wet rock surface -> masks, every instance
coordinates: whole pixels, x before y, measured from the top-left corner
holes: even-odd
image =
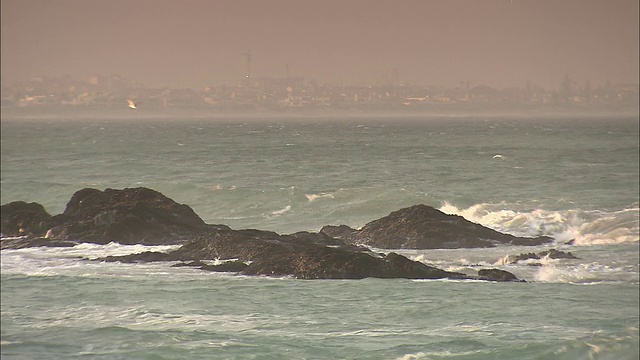
[[[76,192],[69,201],[63,213],[54,217],[46,217],[46,211],[35,213],[36,207],[31,205],[33,212],[27,213],[25,209],[20,212],[11,211],[15,205],[9,204],[2,207],[2,234],[13,234],[16,227],[26,226],[26,232],[51,239],[104,244],[111,242],[117,242],[123,244],[143,244],[147,245],[176,244],[205,232],[208,226],[189,206],[179,204],[156,191],[146,188],[129,188],[121,190],[109,189],[103,191],[87,188]],[[7,210],[9,216],[4,215]]]
[[[1,230],[3,237],[13,237],[24,236],[39,237],[44,236],[49,229],[57,225],[60,221],[49,214],[42,205],[34,202],[29,203],[22,201],[16,201],[1,206]]]
[[[186,243],[178,249],[167,253],[153,253],[149,252],[122,256],[112,256],[96,260],[103,261],[137,262],[160,261],[182,261],[181,266],[193,266],[210,271],[226,271],[237,272],[244,275],[289,276],[301,279],[360,279],[369,277],[388,278],[429,279],[452,278],[459,279],[468,278],[463,274],[446,271],[415,261],[394,253],[383,255],[371,252],[368,248],[355,247],[337,240],[331,242],[338,245],[328,246],[315,242],[307,236],[281,235],[273,232],[256,230],[223,230],[209,233]],[[217,265],[206,265],[204,261],[234,259],[230,262]]]
[[[225,225],[206,224],[189,206],[179,204],[156,191],[147,188],[107,189],[103,191],[87,188],[73,194],[62,215],[51,216],[37,203],[15,202],[2,206],[2,234],[13,238],[2,238],[2,249],[11,249],[41,246],[71,246],[83,242],[103,244],[110,243],[156,245],[182,245],[177,249],[167,252],[146,252],[121,256],[108,256],[97,261],[142,262],[175,262],[174,266],[190,266],[209,271],[235,272],[246,275],[291,276],[302,279],[360,279],[368,277],[420,279],[465,279],[474,278],[495,281],[514,281],[515,276],[505,271],[480,273],[475,277],[436,268],[395,253],[380,254],[371,251],[369,247],[388,249],[422,249],[490,247],[500,244],[521,245],[537,245],[551,241],[551,237],[522,238],[500,233],[456,216],[445,214],[434,208],[424,205],[418,205],[396,211],[383,218],[370,222],[359,230],[344,226],[325,226],[319,233],[303,232],[287,235],[255,229],[234,230]],[[215,265],[208,264],[212,260],[231,260]]]
[[[555,249],[551,249],[535,253],[531,252],[527,253],[522,253],[518,255],[510,255],[503,258],[498,261],[502,264],[514,264],[522,261],[533,260],[541,260],[545,258],[552,259],[580,259],[574,255],[570,252],[566,252]]]
[[[467,220],[460,216],[446,214],[432,207],[425,205],[414,205],[391,213],[387,216],[368,223],[358,231],[344,225],[323,227],[320,232],[346,241],[384,249],[434,249],[457,248],[479,248],[492,247],[498,245],[538,245],[553,242],[552,238],[544,236],[534,238],[518,237],[493,230]]]
[[[499,269],[480,269],[478,272],[478,279],[487,281],[504,282],[524,282],[524,280],[520,280],[513,274],[507,271]]]

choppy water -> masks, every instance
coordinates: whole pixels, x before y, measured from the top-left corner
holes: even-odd
[[[112,188],[147,186],[193,208],[207,223],[223,223],[235,228],[256,228],[287,233],[343,223],[357,228],[402,207],[424,203],[501,231],[519,235],[552,235],[556,240],[554,247],[574,253],[579,260],[544,260],[541,264],[501,264],[505,255],[549,249],[513,247],[465,250],[399,251],[406,256],[446,269],[472,273],[483,267],[501,267],[529,281],[525,284],[502,284],[482,282],[385,280],[317,281],[240,277],[156,264],[91,263],[80,258],[145,251],[150,247],[85,244],[63,249],[27,249],[2,251],[1,354],[3,359],[469,359],[638,359],[639,349],[639,257],[638,253],[639,149],[638,117],[391,117],[217,118],[136,118],[123,119],[2,119],[1,203],[19,200],[40,202],[51,214],[61,213],[72,194],[83,187]]]

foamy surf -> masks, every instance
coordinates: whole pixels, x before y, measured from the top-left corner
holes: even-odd
[[[620,281],[620,275],[625,273],[628,269],[617,267],[613,267],[596,263],[585,263],[569,266],[563,266],[555,264],[551,264],[540,266],[535,274],[534,281],[552,283],[588,284],[604,283],[614,281]]]
[[[305,196],[308,200],[310,202],[314,201],[320,198],[329,198],[333,199],[334,197],[334,195],[330,193],[321,193],[317,194],[305,194]]]
[[[292,208],[291,205],[288,205],[283,208],[278,210],[273,211],[268,215],[273,216],[279,216],[291,211]]]
[[[2,260],[0,264],[3,274],[22,274],[30,276],[85,275],[93,275],[98,276],[110,274],[117,275],[130,273],[131,264],[106,263],[85,261],[110,256],[119,256],[149,251],[166,252],[178,248],[180,245],[149,246],[143,245],[124,245],[116,243],[110,243],[105,245],[82,243],[72,247],[41,247],[10,250],[6,249],[2,251]],[[152,273],[157,271],[166,272],[166,267],[158,264],[145,264]]]
[[[447,214],[458,215],[470,221],[481,224],[492,229],[518,236],[539,236],[544,235],[553,237],[557,243],[564,243],[570,241],[575,245],[582,246],[612,244],[631,242],[636,242],[640,241],[639,232],[640,222],[638,218],[639,208],[635,207],[618,211],[605,212],[597,211],[585,211],[578,209],[552,211],[554,210],[535,209],[528,211],[517,211],[506,208],[505,204],[478,204],[465,208],[459,208],[445,201],[439,209]]]

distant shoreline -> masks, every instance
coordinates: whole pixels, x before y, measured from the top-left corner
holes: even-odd
[[[236,107],[214,108],[198,107],[140,108],[135,110],[129,109],[125,103],[122,107],[108,106],[69,106],[5,107],[0,107],[0,118],[5,120],[16,119],[121,119],[160,119],[183,118],[201,119],[240,118],[287,118],[296,117],[311,118],[362,117],[400,117],[404,118],[425,117],[527,117],[608,116],[639,117],[640,113],[638,107],[629,107],[619,108],[612,106],[574,106],[563,104],[544,106],[520,106],[510,105],[498,106],[440,105],[416,107],[400,107],[390,108],[375,107],[325,108],[314,107],[302,108]]]

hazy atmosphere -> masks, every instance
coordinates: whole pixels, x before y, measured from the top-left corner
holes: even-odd
[[[638,0],[1,0],[0,183],[0,356],[1,360],[298,359],[424,360],[428,359],[519,360],[640,359],[640,138]]]
[[[29,0],[2,0],[2,83],[19,81],[38,75],[84,79],[97,74],[108,76],[117,74],[144,85],[201,88],[209,85],[238,84],[247,74],[247,51],[251,54],[251,75],[257,78],[295,76],[320,82],[377,85],[389,71],[397,71],[399,82],[411,84],[454,86],[468,82],[473,86],[482,84],[495,87],[522,86],[528,81],[544,87],[557,87],[567,74],[578,83],[638,83],[638,1],[549,0],[427,1],[420,0],[312,1],[199,1],[135,0],[131,1]]]

